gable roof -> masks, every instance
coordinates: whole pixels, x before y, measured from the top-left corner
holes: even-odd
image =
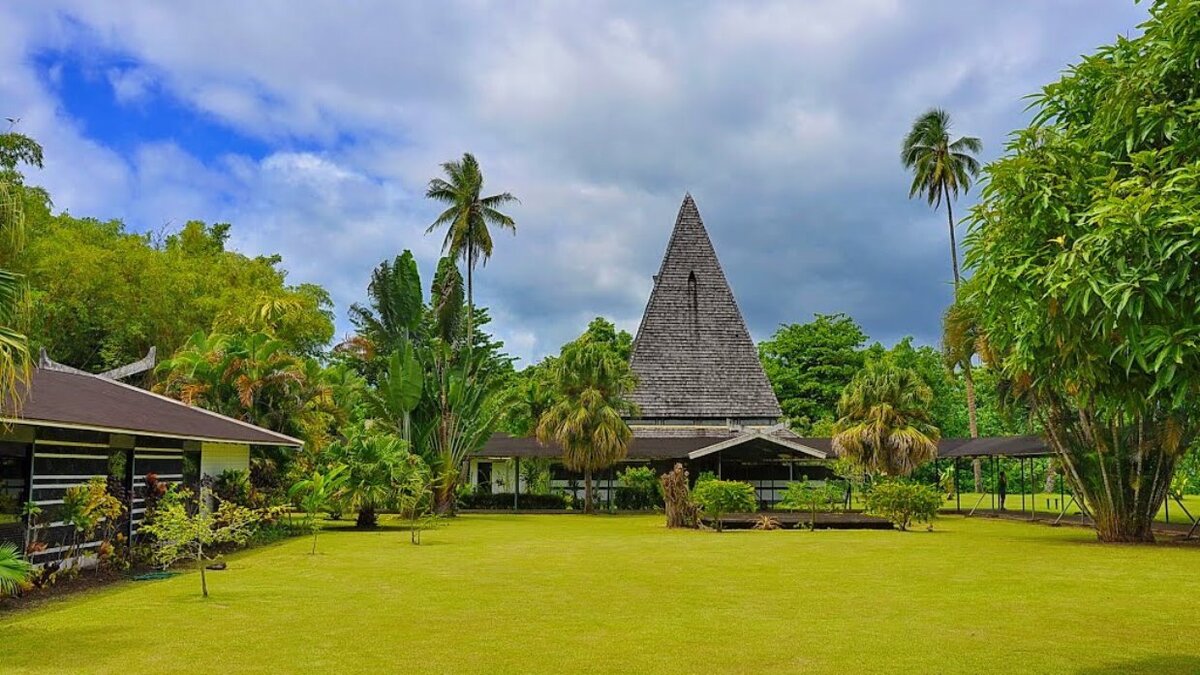
[[[690,193],[684,199],[633,345],[631,365],[640,380],[631,398],[640,406],[642,418],[698,419],[753,418],[779,419],[783,412],[759,361],[758,354]]]
[[[303,441],[194,406],[114,380],[90,374],[45,368],[36,368],[23,394],[24,400],[19,414],[15,417],[4,411],[0,418],[9,423],[80,428],[117,433],[142,434],[192,440],[300,447]]]

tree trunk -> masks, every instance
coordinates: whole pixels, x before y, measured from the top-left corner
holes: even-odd
[[[315,555],[317,546],[317,531],[314,526],[312,544],[310,555]]]
[[[473,283],[474,249],[473,240],[469,235],[467,243],[467,294],[468,308],[466,320],[466,348],[468,356],[471,354],[473,343]]]
[[[1046,481],[1042,491],[1045,492],[1054,492],[1057,485],[1058,471],[1058,460],[1051,458],[1046,461]]]
[[[357,516],[356,523],[356,527],[361,528],[368,528],[375,527],[377,523],[377,518],[374,506],[368,506],[360,509]]]
[[[592,473],[590,468],[584,469],[585,489],[585,494],[584,499],[585,503],[584,510],[586,514],[594,514],[593,492]]]
[[[957,300],[957,293],[960,283],[960,276],[956,240],[955,225],[952,213],[952,206],[948,196],[946,202],[947,207],[952,265],[955,294]]]

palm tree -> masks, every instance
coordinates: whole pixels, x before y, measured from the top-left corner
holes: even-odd
[[[957,198],[960,191],[965,193],[980,170],[980,164],[973,154],[981,152],[982,144],[979,138],[966,136],[950,141],[951,120],[948,112],[934,108],[918,117],[904,140],[901,156],[904,166],[913,171],[913,181],[910,191],[910,198],[921,194],[935,208],[945,200],[948,218],[953,275],[956,293],[960,280],[954,221],[952,211],[952,200]]]
[[[838,404],[839,418],[832,444],[839,457],[845,457],[868,470],[891,476],[908,475],[920,464],[936,458],[940,432],[932,423],[929,409],[933,398],[932,390],[913,369],[875,362],[860,371],[844,390]]]
[[[344,483],[338,497],[348,509],[357,511],[356,527],[374,527],[377,523],[377,512],[394,504],[398,486],[402,482],[408,465],[406,459],[410,453],[408,444],[397,435],[361,427],[350,429],[345,440],[331,444],[327,450],[328,457],[333,463],[345,465]]]
[[[904,140],[901,155],[902,164],[913,171],[913,181],[910,190],[910,198],[921,194],[935,209],[944,201],[947,209],[955,298],[959,297],[960,276],[952,202],[961,192],[966,193],[981,169],[975,155],[982,151],[982,143],[978,137],[964,136],[952,141],[950,136],[951,118],[945,110],[933,108],[918,117]],[[970,355],[962,363],[968,410],[969,433],[973,439],[979,436],[975,391],[971,370]],[[981,465],[978,457],[973,463],[977,491],[981,489]]]
[[[21,163],[41,168],[43,155],[41,146],[28,137],[17,133],[9,132],[0,134],[0,402],[19,401],[16,385],[27,380],[31,363],[28,341],[23,329],[28,305],[27,288],[23,276],[11,271],[11,266],[23,250],[25,241],[24,202],[24,190],[21,175],[15,168]]]
[[[564,465],[571,470],[583,472],[585,484],[585,513],[594,513],[592,472],[609,467],[626,456],[632,433],[622,416],[636,414],[636,406],[629,397],[637,381],[628,364],[607,345],[583,339],[567,345],[553,366],[552,380],[556,400],[541,417],[537,425],[537,437],[541,443],[557,443],[562,450]]]
[[[447,178],[434,178],[428,184],[426,196],[448,206],[427,229],[428,234],[441,227],[448,228],[443,245],[443,253],[464,259],[467,271],[467,302],[466,333],[468,350],[473,339],[472,326],[474,309],[473,300],[473,270],[481,259],[485,265],[494,250],[489,225],[511,230],[515,235],[515,221],[509,216],[499,211],[499,207],[518,201],[512,194],[505,192],[485,197],[481,196],[484,180],[479,164],[472,154],[465,152],[461,160],[441,164]]]
[[[0,544],[0,596],[13,593],[33,574],[33,566],[20,555],[15,544],[7,542]]]

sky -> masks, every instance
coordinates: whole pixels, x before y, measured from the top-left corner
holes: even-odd
[[[281,253],[290,283],[314,282],[328,288],[336,303],[339,337],[351,331],[345,309],[362,300],[373,266],[411,248],[428,286],[443,238],[423,234],[439,209],[422,195],[442,163],[472,151],[484,167],[486,193],[509,191],[521,200],[507,210],[517,221],[517,234],[497,233],[493,259],[476,273],[475,301],[492,309],[494,333],[525,363],[554,352],[600,314],[634,333],[684,193],[693,194],[754,338],[767,340],[780,324],[809,321],[815,313],[847,312],[875,340],[938,344],[941,315],[952,293],[946,214],[908,196],[910,178],[898,160],[900,142],[915,116],[935,105],[951,112],[956,133],[981,137],[986,161],[999,156],[1009,133],[1028,122],[1027,97],[1097,46],[1137,32],[1148,6],[1122,0],[903,0],[811,0],[804,2],[294,2],[290,0],[175,2],[16,0],[0,4],[0,117],[20,118],[15,128],[45,145],[46,167],[28,178],[48,188],[57,208],[82,216],[122,219],[132,231],[171,230],[192,219],[233,223],[231,246],[250,255]],[[956,214],[966,213],[978,190],[957,201]]]

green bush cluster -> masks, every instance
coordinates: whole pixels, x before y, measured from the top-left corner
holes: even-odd
[[[712,518],[718,531],[722,529],[721,519],[724,514],[740,512],[752,512],[757,510],[758,502],[754,487],[748,483],[708,478],[696,482],[692,494],[693,500],[698,504],[702,512]]]
[[[459,503],[462,508],[467,509],[501,510],[512,509],[514,502],[514,493],[474,493],[459,496]],[[518,508],[534,510],[565,510],[567,506],[566,498],[560,494],[520,494],[517,500]]]
[[[876,483],[866,495],[866,513],[888,519],[899,529],[905,531],[915,522],[932,523],[942,502],[942,495],[937,489],[931,486],[904,480],[889,480]]]
[[[619,475],[620,486],[615,489],[614,504],[618,510],[647,510],[662,507],[663,503],[660,483],[655,471],[649,466],[637,466],[628,468]]]

